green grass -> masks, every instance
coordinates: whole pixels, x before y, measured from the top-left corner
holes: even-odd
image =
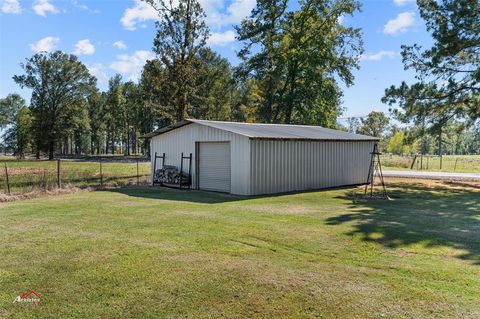
[[[442,169],[440,169],[440,158],[437,156],[424,156],[423,163],[418,156],[413,169],[416,170],[437,171],[450,172],[480,173],[480,155],[444,155],[442,159]],[[410,169],[414,156],[403,156],[387,154],[383,154],[381,158],[383,169],[394,170],[405,170]]]
[[[417,185],[390,187],[395,201],[354,201],[351,196],[352,190],[335,190],[258,198],[247,198],[210,193],[152,188],[126,188],[115,191],[86,192],[0,204],[0,318],[476,318],[480,317],[480,194],[472,188],[445,186],[435,183],[430,185]],[[15,296],[33,289],[42,295],[41,306],[13,303]]]
[[[12,194],[16,194],[28,192],[43,188],[51,189],[57,186],[57,161],[38,160],[9,160],[4,158],[0,166],[0,192],[5,193],[7,189],[6,184],[6,177],[4,163],[7,163],[9,178],[10,189]],[[70,185],[79,187],[94,186],[100,185],[100,163],[98,162],[61,160],[61,181],[64,186]],[[103,179],[103,184],[113,186],[131,184],[136,182],[137,167],[135,162],[113,162],[105,161],[102,163]],[[150,173],[150,162],[140,162],[139,167],[140,182],[145,183]]]

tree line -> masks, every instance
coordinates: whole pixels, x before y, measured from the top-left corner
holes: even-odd
[[[210,31],[205,22],[205,14],[198,0],[144,0],[155,9],[159,17],[153,42],[154,59],[147,61],[138,82],[124,81],[120,75],[111,77],[107,90],[103,92],[97,88],[97,80],[77,57],[60,51],[36,54],[21,64],[23,73],[12,77],[20,87],[32,89],[29,106],[19,95],[12,94],[0,101],[0,126],[7,127],[6,145],[22,158],[27,152],[52,158],[57,154],[135,154],[148,152],[148,142],[139,137],[157,128],[188,118],[270,123],[306,124],[338,128],[337,119],[343,113],[341,83],[349,86],[354,83],[353,70],[358,69],[363,47],[361,30],[341,23],[343,16],[353,15],[360,10],[360,2],[353,0],[301,0],[294,6],[287,0],[258,0],[250,15],[235,27],[242,48],[238,51],[239,65],[234,67],[226,59],[206,46]],[[433,47],[426,50],[417,45],[401,47],[405,67],[416,70],[418,82],[411,85],[404,84],[387,88],[382,101],[391,106],[390,115],[405,126],[390,130],[393,136],[403,131],[406,145],[414,145],[414,140],[423,140],[422,152],[433,151],[426,148],[428,137],[440,136],[438,146],[441,154],[445,132],[453,127],[459,131],[473,130],[480,116],[479,97],[480,68],[479,5],[477,0],[418,0],[419,10],[434,40]],[[384,119],[373,113],[371,117],[366,118],[358,132],[376,135],[378,126]]]
[[[397,122],[393,121],[385,113],[377,111],[373,111],[364,117],[354,117],[346,118],[346,122],[339,124],[338,128],[348,132],[378,137],[381,139],[378,145],[381,152],[399,155],[423,154],[438,155],[463,155],[480,154],[480,121],[466,129],[464,123],[453,119],[446,123],[444,127],[445,132],[449,132],[449,134],[438,135],[434,132],[428,132],[419,133],[419,128],[414,126],[402,127]]]

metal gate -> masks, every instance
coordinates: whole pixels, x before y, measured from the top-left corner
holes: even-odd
[[[231,184],[231,159],[230,142],[200,142],[199,145],[199,163],[198,167],[199,185],[200,189],[224,192],[230,192]]]

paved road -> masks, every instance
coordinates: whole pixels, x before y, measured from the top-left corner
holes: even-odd
[[[383,176],[398,177],[424,178],[429,179],[450,179],[471,180],[480,180],[480,173],[455,173],[443,172],[409,171],[394,171],[388,170],[383,172]]]

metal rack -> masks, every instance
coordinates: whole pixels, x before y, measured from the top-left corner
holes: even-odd
[[[165,165],[165,154],[164,152],[162,156],[158,156],[157,153],[158,152],[155,152],[154,157],[154,166],[152,178],[152,186],[157,185],[155,184],[160,184],[161,186],[161,183],[156,181],[155,176],[157,169],[157,159],[161,158],[162,160],[162,169],[164,169]]]
[[[190,155],[185,157],[183,151],[181,154],[180,169],[179,171],[177,166],[166,165],[166,156],[164,152],[163,155],[159,156],[155,152],[154,159],[154,167],[152,179],[152,185],[158,185],[168,187],[184,189],[182,188],[191,189],[192,176],[191,172],[192,166],[192,153],[188,154]],[[184,161],[188,159],[188,174],[184,172]],[[157,170],[157,160],[161,158],[162,160],[162,168]]]

